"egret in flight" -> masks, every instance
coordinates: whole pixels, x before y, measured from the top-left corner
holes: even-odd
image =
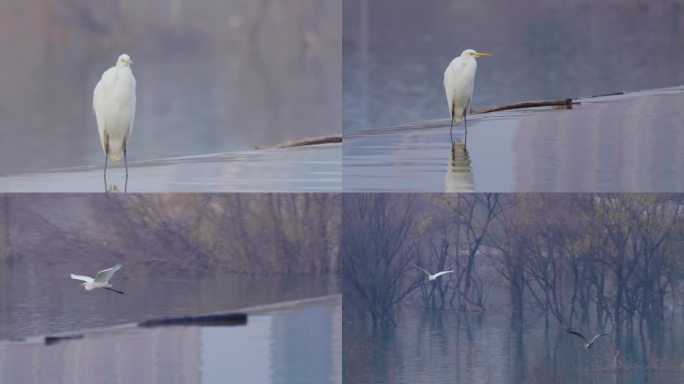
[[[570,330],[565,331],[569,333],[577,336],[583,339],[585,343],[584,348],[588,351],[593,345],[598,338],[602,336],[607,335],[606,333],[601,333],[596,335],[590,340],[585,337],[585,336],[578,332]]]
[[[105,71],[94,89],[93,98],[93,109],[95,114],[99,132],[101,146],[105,154],[105,166],[104,171],[105,189],[107,189],[106,178],[107,162],[119,162],[123,156],[126,169],[126,183],[128,179],[127,160],[127,145],[130,137],[135,115],[136,103],[136,81],[131,69],[132,59],[126,54],[121,54],[118,59],[116,65]]]
[[[444,86],[451,118],[450,136],[453,143],[453,137],[452,133],[454,121],[458,119],[458,121],[464,120],[465,132],[465,141],[467,144],[467,126],[466,115],[469,109],[473,91],[477,66],[476,57],[491,56],[491,54],[487,53],[478,52],[472,49],[466,49],[457,57],[453,59],[446,69],[444,76]]]
[[[454,272],[454,270],[442,271],[438,272],[434,274],[431,274],[426,270],[416,265],[415,266],[415,267],[424,272],[428,277],[428,281],[432,281],[445,274],[452,273]]]
[[[94,279],[90,277],[86,276],[71,274],[71,279],[83,281],[85,282],[80,285],[84,286],[85,290],[90,291],[97,288],[103,288],[120,294],[124,294],[124,292],[113,289],[109,281],[112,277],[116,271],[117,271],[121,268],[121,264],[118,264],[113,267],[98,272]]]

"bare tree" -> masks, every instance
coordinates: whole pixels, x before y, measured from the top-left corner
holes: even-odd
[[[396,307],[407,295],[418,287],[420,283],[410,278],[417,247],[415,236],[413,205],[415,201],[415,195],[359,194],[343,196],[343,241],[342,266],[343,294],[348,294],[359,300],[363,309],[370,314],[373,325],[396,325]]]

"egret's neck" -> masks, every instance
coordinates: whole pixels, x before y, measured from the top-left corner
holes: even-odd
[[[464,63],[469,64],[477,64],[476,58],[469,54],[465,54],[467,55],[461,55],[461,59],[462,59]]]
[[[116,84],[114,92],[118,94],[128,94],[132,85],[133,74],[130,66],[126,65],[118,68],[117,79]]]

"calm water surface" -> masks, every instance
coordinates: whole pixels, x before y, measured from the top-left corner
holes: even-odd
[[[330,294],[338,292],[336,276],[313,277],[299,276],[251,276],[229,273],[212,274],[206,271],[170,269],[164,263],[154,266],[126,264],[112,279],[115,288],[126,292],[123,296],[106,290],[85,291],[77,281],[70,279],[69,274],[73,273],[93,276],[97,272],[88,261],[71,258],[57,264],[47,262],[43,264],[15,263],[0,268],[0,340],[19,340],[27,337],[97,327],[108,326],[170,316],[194,315]],[[151,275],[143,278],[140,273],[142,269]]]
[[[684,116],[684,86],[656,90],[593,98],[581,99],[573,109],[542,108],[497,112],[472,116],[469,122],[467,148],[464,144],[464,131],[461,125],[454,128],[454,145],[450,147],[449,120],[433,121],[407,126],[358,132],[345,137],[342,152],[343,191],[490,192],[681,192],[684,188],[684,169],[679,165],[684,163]]]
[[[684,381],[684,348],[679,342],[684,336],[684,324],[680,321],[669,325],[656,337],[645,328],[642,334],[637,330],[623,340],[616,370],[613,366],[616,352],[615,341],[611,335],[603,339],[588,351],[584,350],[579,339],[565,332],[552,319],[546,327],[543,316],[530,313],[523,327],[513,324],[507,315],[488,314],[468,316],[448,311],[424,311],[416,307],[403,310],[397,328],[373,331],[371,325],[351,316],[344,315],[345,383],[467,383],[479,384],[490,383],[585,383],[660,384]]]
[[[341,295],[310,303],[297,304],[250,315],[246,325],[230,327],[167,327],[147,329],[136,328],[110,329],[87,333],[81,339],[67,340],[48,346],[32,343],[0,344],[0,382],[16,382],[57,383],[91,382],[94,376],[101,383],[222,383],[231,382],[264,384],[293,383],[341,383]]]
[[[325,144],[314,146],[294,148],[235,152],[129,163],[130,172],[127,184],[123,167],[107,167],[107,191],[149,192],[339,192],[341,188],[341,144]],[[0,191],[17,193],[24,192],[104,192],[103,166],[91,166],[63,169],[47,172],[0,176]]]

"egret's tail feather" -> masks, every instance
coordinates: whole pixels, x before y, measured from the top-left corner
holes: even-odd
[[[110,162],[114,162],[112,163],[118,162],[122,160],[124,155],[123,150],[123,145],[124,144],[120,143],[118,145],[113,143],[110,141],[109,147],[108,160]]]

